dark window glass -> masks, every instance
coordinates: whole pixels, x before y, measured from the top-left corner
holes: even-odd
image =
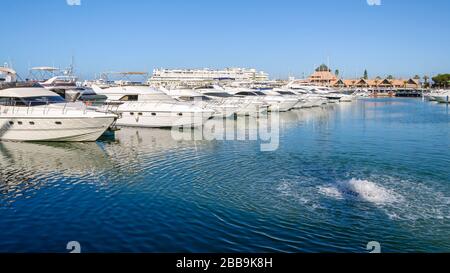
[[[216,97],[233,97],[233,96],[227,93],[203,93],[207,96]]]
[[[122,101],[138,101],[138,95],[128,95],[123,97],[119,100]]]
[[[296,95],[294,93],[287,91],[278,91],[279,94],[284,95]]]
[[[31,97],[23,98],[23,105],[29,106],[27,105],[33,106],[44,105],[48,104],[65,103],[65,101],[62,97],[58,96],[45,96],[41,97]]]
[[[251,92],[240,92],[235,95],[246,96],[255,96],[255,94]]]

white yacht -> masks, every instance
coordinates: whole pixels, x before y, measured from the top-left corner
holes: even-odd
[[[434,100],[439,103],[445,103],[449,104],[450,102],[450,91],[445,91],[447,92],[443,92],[437,95],[433,95]]]
[[[290,110],[300,101],[297,99],[287,98],[282,96],[278,94],[267,94],[263,92],[247,88],[233,88],[233,89],[226,90],[235,96],[242,97],[254,97],[258,98],[269,105],[269,111],[274,111],[276,110],[281,112],[285,112]]]
[[[170,96],[161,91],[148,86],[133,85],[129,86],[116,86],[103,89],[93,84],[92,89],[99,95],[105,95],[107,98],[107,104],[99,108],[103,111],[115,113],[119,115],[116,125],[121,126],[146,127],[162,128],[179,127],[195,127],[202,126],[206,120],[212,118],[215,112],[211,109],[177,101]]]
[[[274,88],[272,91],[277,94],[282,96],[298,100],[297,104],[294,105],[293,109],[297,109],[308,108],[308,95],[300,93],[297,93],[288,89],[282,88]]]
[[[75,89],[77,86],[77,78],[74,76],[56,76],[42,82],[39,82],[41,86],[52,91],[57,90],[68,90]]]
[[[367,89],[357,89],[357,91],[356,89],[352,95],[355,98],[367,98],[371,96],[369,95],[371,95],[369,90]]]
[[[230,101],[223,99],[214,99],[204,95],[201,93],[193,89],[184,88],[176,89],[170,89],[160,88],[163,92],[180,101],[190,103],[199,106],[203,108],[207,108],[211,109],[215,111],[214,117],[221,118],[228,118],[233,116],[237,113],[239,106],[235,104]]]
[[[327,99],[331,103],[335,103],[340,102],[344,95],[342,94],[337,93],[336,91],[331,89],[327,87],[317,86],[313,86],[311,90],[311,92],[320,96]]]
[[[87,107],[81,103],[66,102],[62,97],[55,93],[40,87],[20,87],[20,84],[15,86],[8,86],[2,91],[0,87],[0,140],[7,141],[38,141],[61,142],[69,142],[96,141],[113,123],[117,117],[116,115],[103,113],[87,109]]]
[[[306,108],[319,107],[323,105],[325,105],[329,103],[328,99],[320,95],[315,93],[316,89],[315,87],[295,84],[289,83],[285,88],[301,96],[304,101],[304,102],[301,106],[301,108]]]
[[[233,105],[237,107],[236,112],[235,112],[237,116],[255,116],[253,117],[261,116],[265,113],[267,113],[269,105],[257,97],[250,97],[234,96],[221,87],[216,85],[198,88],[197,87],[196,91],[211,99],[215,101],[224,102]]]
[[[7,67],[0,67],[0,84],[3,83],[7,83],[16,82],[17,78],[17,74],[16,71],[11,68]]]

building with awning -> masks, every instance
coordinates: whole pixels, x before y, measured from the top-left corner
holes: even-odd
[[[337,79],[329,84],[328,86],[338,88],[360,88],[381,89],[385,89],[394,88],[401,89],[399,88],[412,89],[418,89],[422,87],[422,85],[419,79],[409,78],[411,79],[388,79],[390,78],[382,79],[377,78],[375,79],[366,79],[363,78],[359,79]]]
[[[418,89],[422,87],[422,84],[419,78],[413,78],[405,79],[401,78],[397,79],[389,77],[383,79],[379,77],[372,79],[360,78],[352,79],[348,79],[340,78],[336,75],[332,73],[330,68],[324,64],[322,64],[306,79],[304,84],[327,86],[337,88],[358,88],[381,89],[391,89],[395,88],[400,89],[402,88],[407,89]]]
[[[325,65],[321,65],[321,66],[317,68],[313,74],[309,76],[307,80],[312,84],[319,85],[329,85],[333,83],[337,83],[338,79],[336,75],[333,74],[329,68]]]

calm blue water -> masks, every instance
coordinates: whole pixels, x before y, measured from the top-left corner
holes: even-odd
[[[116,138],[88,144],[54,144],[0,143],[0,252],[67,252],[66,245],[68,241],[79,241],[84,252],[364,252],[368,241],[379,241],[384,252],[450,252],[450,112],[447,106],[429,103],[414,99],[371,99],[317,109],[297,111],[281,114],[280,148],[273,152],[260,152],[260,141],[175,141],[168,130],[138,129],[125,129],[117,133]]]

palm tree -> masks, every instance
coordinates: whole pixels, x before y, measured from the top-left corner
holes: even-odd
[[[429,86],[429,76],[425,75],[424,76],[423,78],[424,82],[424,86],[427,87]]]

